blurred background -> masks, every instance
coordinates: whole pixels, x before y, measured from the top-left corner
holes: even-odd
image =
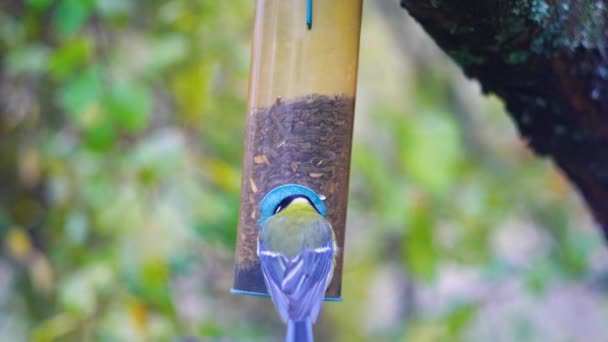
[[[284,328],[268,299],[230,295],[239,200],[240,173],[254,1],[248,0],[214,1],[56,0],[1,1],[0,5],[0,340],[5,341],[173,341],[192,336],[204,341],[280,341]],[[395,1],[365,1],[351,181],[342,303],[327,303],[316,327],[318,341],[604,341],[608,333],[608,254],[601,236],[577,194],[550,161],[535,158],[519,138],[499,98],[482,95],[478,83],[468,80]]]

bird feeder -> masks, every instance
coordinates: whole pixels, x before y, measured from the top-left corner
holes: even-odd
[[[335,231],[339,251],[333,279],[326,293],[326,300],[340,300],[351,148],[356,87],[361,16],[361,0],[311,0],[257,0],[252,52],[247,122],[243,162],[243,169],[233,293],[257,295],[268,295],[257,255],[257,240],[259,225],[269,216],[273,214],[279,201],[290,195],[297,194],[309,197],[322,215],[326,216]]]

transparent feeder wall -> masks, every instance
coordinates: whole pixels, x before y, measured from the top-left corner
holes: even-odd
[[[306,0],[257,0],[253,40],[246,136],[244,154],[240,212],[237,242],[234,288],[235,292],[267,294],[256,252],[260,201],[270,191],[278,186],[290,183],[306,186],[326,198],[327,217],[335,230],[339,251],[334,276],[325,296],[329,298],[340,298],[341,285],[353,120],[356,87],[361,15],[361,0],[315,0],[313,4],[311,30],[306,25]]]

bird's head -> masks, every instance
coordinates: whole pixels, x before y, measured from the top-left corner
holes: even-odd
[[[274,211],[274,215],[282,212],[288,208],[309,208],[320,214],[319,210],[316,207],[308,197],[301,195],[292,195],[283,199],[277,206]]]

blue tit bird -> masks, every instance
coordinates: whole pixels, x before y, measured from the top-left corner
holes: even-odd
[[[258,254],[267,289],[281,318],[287,325],[286,342],[313,342],[312,326],[318,318],[326,290],[332,278],[337,250],[334,233],[330,224],[318,211],[307,197],[295,194],[282,200],[275,210],[275,214],[262,223],[258,239]]]

